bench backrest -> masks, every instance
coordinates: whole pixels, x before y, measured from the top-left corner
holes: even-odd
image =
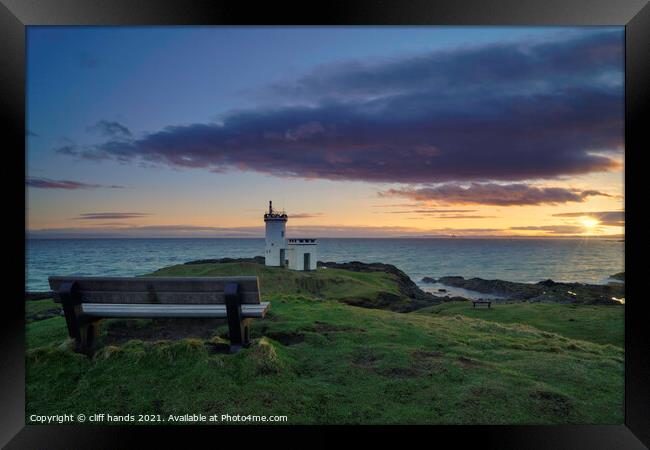
[[[51,276],[48,281],[54,294],[55,301],[60,301],[57,293],[62,283],[76,281],[76,289],[81,303],[102,303],[149,304],[225,304],[225,286],[230,283],[238,283],[241,303],[246,304],[260,304],[260,296],[258,280],[256,276],[221,277],[87,277],[65,276]]]

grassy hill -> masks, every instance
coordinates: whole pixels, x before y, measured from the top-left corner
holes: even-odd
[[[399,278],[394,274],[381,271],[359,272],[355,271],[321,267],[316,272],[302,272],[270,267],[254,262],[230,262],[226,263],[185,264],[162,268],[152,274],[158,276],[214,276],[255,275],[259,277],[261,294],[265,298],[279,294],[305,295],[315,299],[340,301],[351,305],[392,310],[402,312],[418,309],[431,304],[431,301],[421,301],[408,297],[401,292]]]
[[[224,353],[227,328],[221,321],[204,327],[193,337],[166,340],[147,332],[158,325],[150,320],[127,321],[107,320],[101,329],[104,345],[92,359],[72,352],[66,335],[65,322],[49,299],[27,302],[27,414],[41,414],[106,412],[116,414],[227,414],[288,415],[288,423],[422,423],[439,424],[590,423],[607,424],[623,422],[623,350],[614,329],[623,323],[605,306],[576,307],[570,327],[564,310],[552,310],[560,305],[499,305],[480,317],[468,304],[450,303],[407,314],[381,309],[383,292],[400,296],[394,276],[382,272],[361,273],[325,268],[309,274],[245,263],[182,265],[159,270],[154,275],[203,276],[258,274],[264,299],[273,302],[269,317],[252,322],[253,346],[234,355]],[[612,329],[608,338],[589,321],[597,316]],[[377,302],[374,309],[351,306],[350,299]],[[553,326],[553,316],[563,325]]]

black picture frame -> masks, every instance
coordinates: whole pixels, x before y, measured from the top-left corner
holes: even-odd
[[[646,117],[650,100],[650,5],[644,0],[548,0],[543,2],[530,0],[459,0],[443,2],[420,0],[340,0],[315,3],[182,0],[0,0],[0,101],[5,134],[3,180],[15,203],[5,202],[5,233],[25,232],[25,200],[24,181],[14,165],[25,168],[25,27],[32,25],[415,25],[624,25],[626,38],[625,113],[626,240],[625,245],[627,286],[625,324],[625,424],[606,426],[442,426],[420,427],[354,427],[354,433],[383,440],[387,433],[419,434],[424,443],[453,443],[453,447],[472,444],[487,448],[544,448],[599,449],[646,448],[650,443],[650,343],[643,297],[639,286],[645,265],[642,256],[644,238],[639,219],[642,215],[642,154],[650,149]],[[154,427],[93,426],[89,425],[25,425],[24,280],[25,247],[15,239],[5,260],[17,272],[4,279],[10,288],[2,304],[0,387],[0,444],[12,448],[120,448],[133,446],[132,439],[145,437],[151,447],[155,441],[182,442],[185,447],[199,446],[198,433],[217,446],[227,437],[243,441],[255,436],[264,442],[307,437],[302,432],[319,433],[347,428],[343,427]],[[339,444],[341,440],[327,435],[318,441]],[[400,442],[407,443],[404,434],[400,434]]]

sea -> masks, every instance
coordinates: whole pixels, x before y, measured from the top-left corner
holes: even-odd
[[[437,293],[439,289],[445,289],[448,295],[460,295],[471,298],[488,296],[436,284],[428,284],[421,281],[423,277],[459,276],[533,283],[548,279],[558,281],[603,284],[614,281],[608,277],[624,270],[624,244],[623,240],[584,238],[571,239],[493,238],[391,238],[382,239],[329,238],[319,239],[318,260],[340,262],[354,261],[379,262],[395,265],[406,273],[424,290]],[[254,257],[264,253],[264,238],[166,238],[146,239],[134,238],[114,239],[26,239],[26,291],[49,291],[48,276],[56,275],[103,276],[134,276],[146,274],[163,267],[203,259]]]

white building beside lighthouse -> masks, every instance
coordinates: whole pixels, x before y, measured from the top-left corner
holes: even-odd
[[[284,211],[278,212],[273,210],[272,203],[270,200],[268,212],[264,214],[264,219],[266,228],[265,243],[265,265],[276,267],[287,267],[292,270],[305,271],[309,271],[316,270],[318,254],[317,250],[318,246],[317,239],[311,238],[294,238],[288,239],[286,236],[286,224],[288,220],[288,216]]]
[[[312,238],[289,238],[287,242],[288,268],[292,270],[307,271],[317,270],[317,240]]]

